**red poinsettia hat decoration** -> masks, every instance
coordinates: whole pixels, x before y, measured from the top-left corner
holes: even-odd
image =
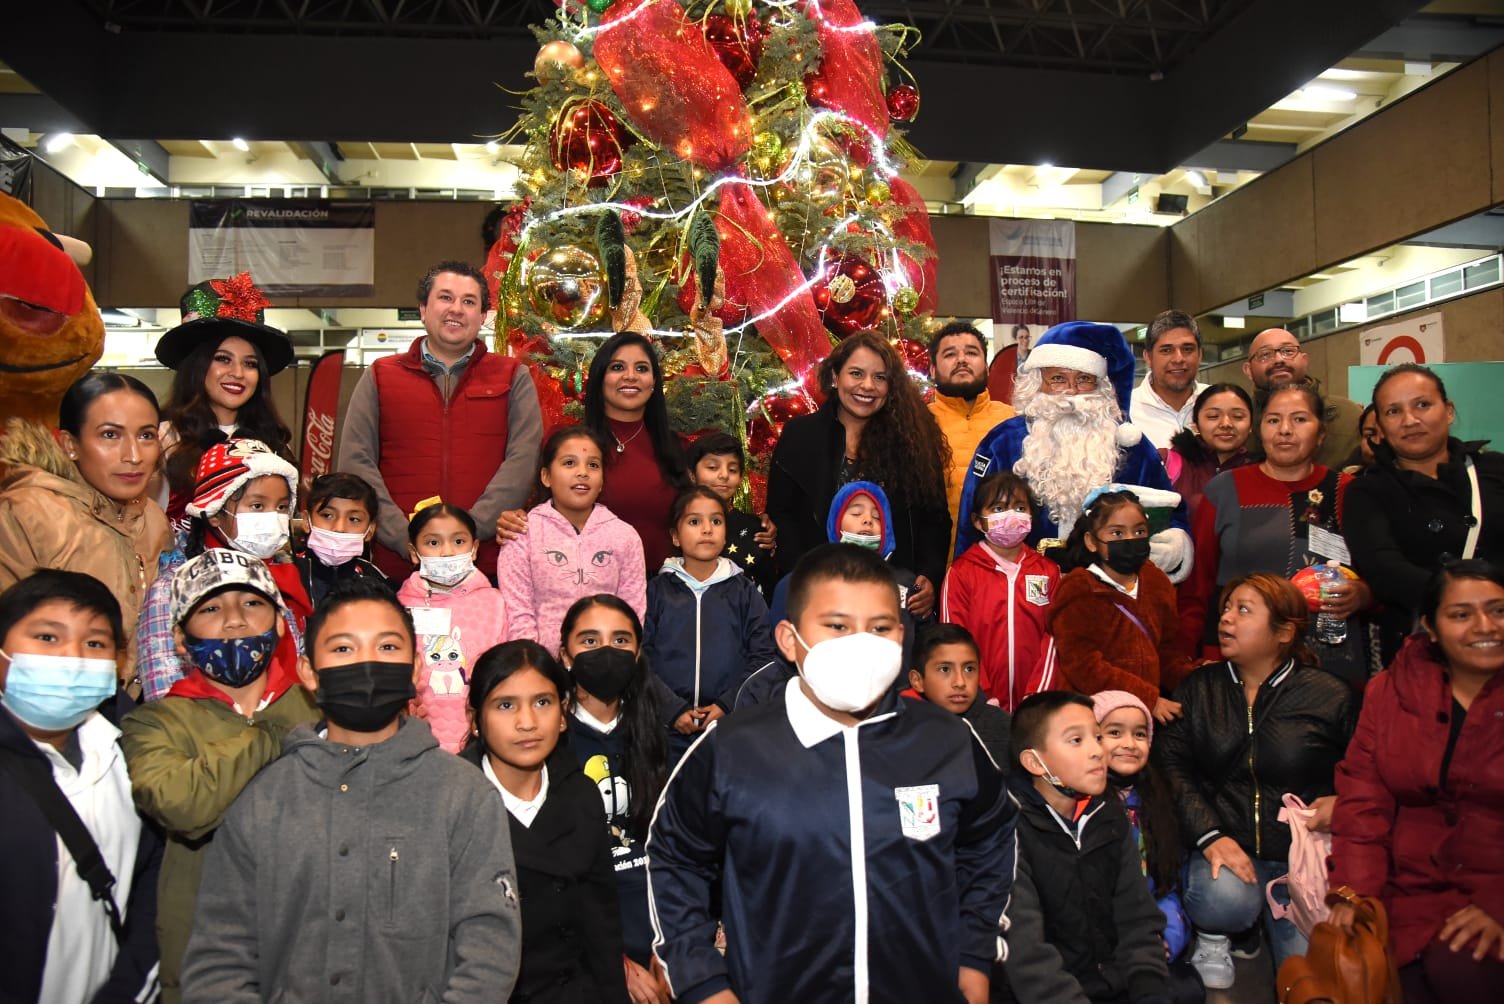
[[[272,305],[246,271],[224,279],[210,279],[190,287],[180,300],[182,323],[164,333],[156,346],[155,353],[161,364],[176,370],[194,350],[205,344],[216,346],[228,336],[239,336],[255,346],[266,361],[268,375],[278,373],[293,361],[294,351],[286,333],[264,324],[264,310]]]

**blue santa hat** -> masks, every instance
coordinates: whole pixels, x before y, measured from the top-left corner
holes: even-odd
[[[1086,321],[1071,321],[1051,327],[1037,340],[1020,367],[1024,370],[1038,370],[1049,367],[1068,368],[1110,380],[1125,422],[1128,416],[1135,371],[1134,355],[1121,331],[1112,325]]]

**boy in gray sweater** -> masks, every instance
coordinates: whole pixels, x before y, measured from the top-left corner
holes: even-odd
[[[337,585],[309,619],[299,677],[327,717],[317,726],[297,726],[285,740],[283,756],[262,771],[231,807],[209,850],[183,976],[184,1003],[287,1000],[493,1003],[508,998],[519,967],[520,926],[512,851],[504,807],[484,778],[468,764],[440,750],[425,722],[403,716],[421,657],[415,650],[412,619],[379,580],[354,579]]]

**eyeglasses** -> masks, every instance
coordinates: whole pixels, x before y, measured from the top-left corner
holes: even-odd
[[[1278,348],[1266,348],[1253,355],[1252,360],[1261,364],[1272,362],[1277,357],[1287,361],[1292,360],[1303,351],[1298,345],[1286,345]]]
[[[1047,386],[1056,390],[1060,390],[1072,387],[1077,390],[1089,391],[1097,388],[1099,381],[1095,375],[1080,373],[1072,377],[1057,373],[1050,376],[1044,381]]]

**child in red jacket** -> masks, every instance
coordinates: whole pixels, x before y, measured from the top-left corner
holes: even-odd
[[[1128,691],[1151,709],[1161,725],[1179,716],[1179,705],[1162,696],[1187,675],[1191,666],[1176,644],[1177,611],[1175,590],[1165,573],[1149,562],[1150,532],[1145,510],[1130,486],[1110,485],[1090,492],[1067,543],[1067,564],[1074,569],[1065,576],[1049,613],[1049,629],[1055,640],[1058,671],[1066,687],[1088,694],[1109,689]]]
[[[1060,568],[1024,543],[1031,530],[1033,505],[1025,480],[1005,470],[984,479],[973,494],[970,522],[984,537],[965,551],[956,561],[943,582],[940,601],[942,621],[962,626],[975,638],[981,657],[981,690],[1008,712],[1031,691],[1030,684],[1048,647],[1047,613],[1060,581]]]

